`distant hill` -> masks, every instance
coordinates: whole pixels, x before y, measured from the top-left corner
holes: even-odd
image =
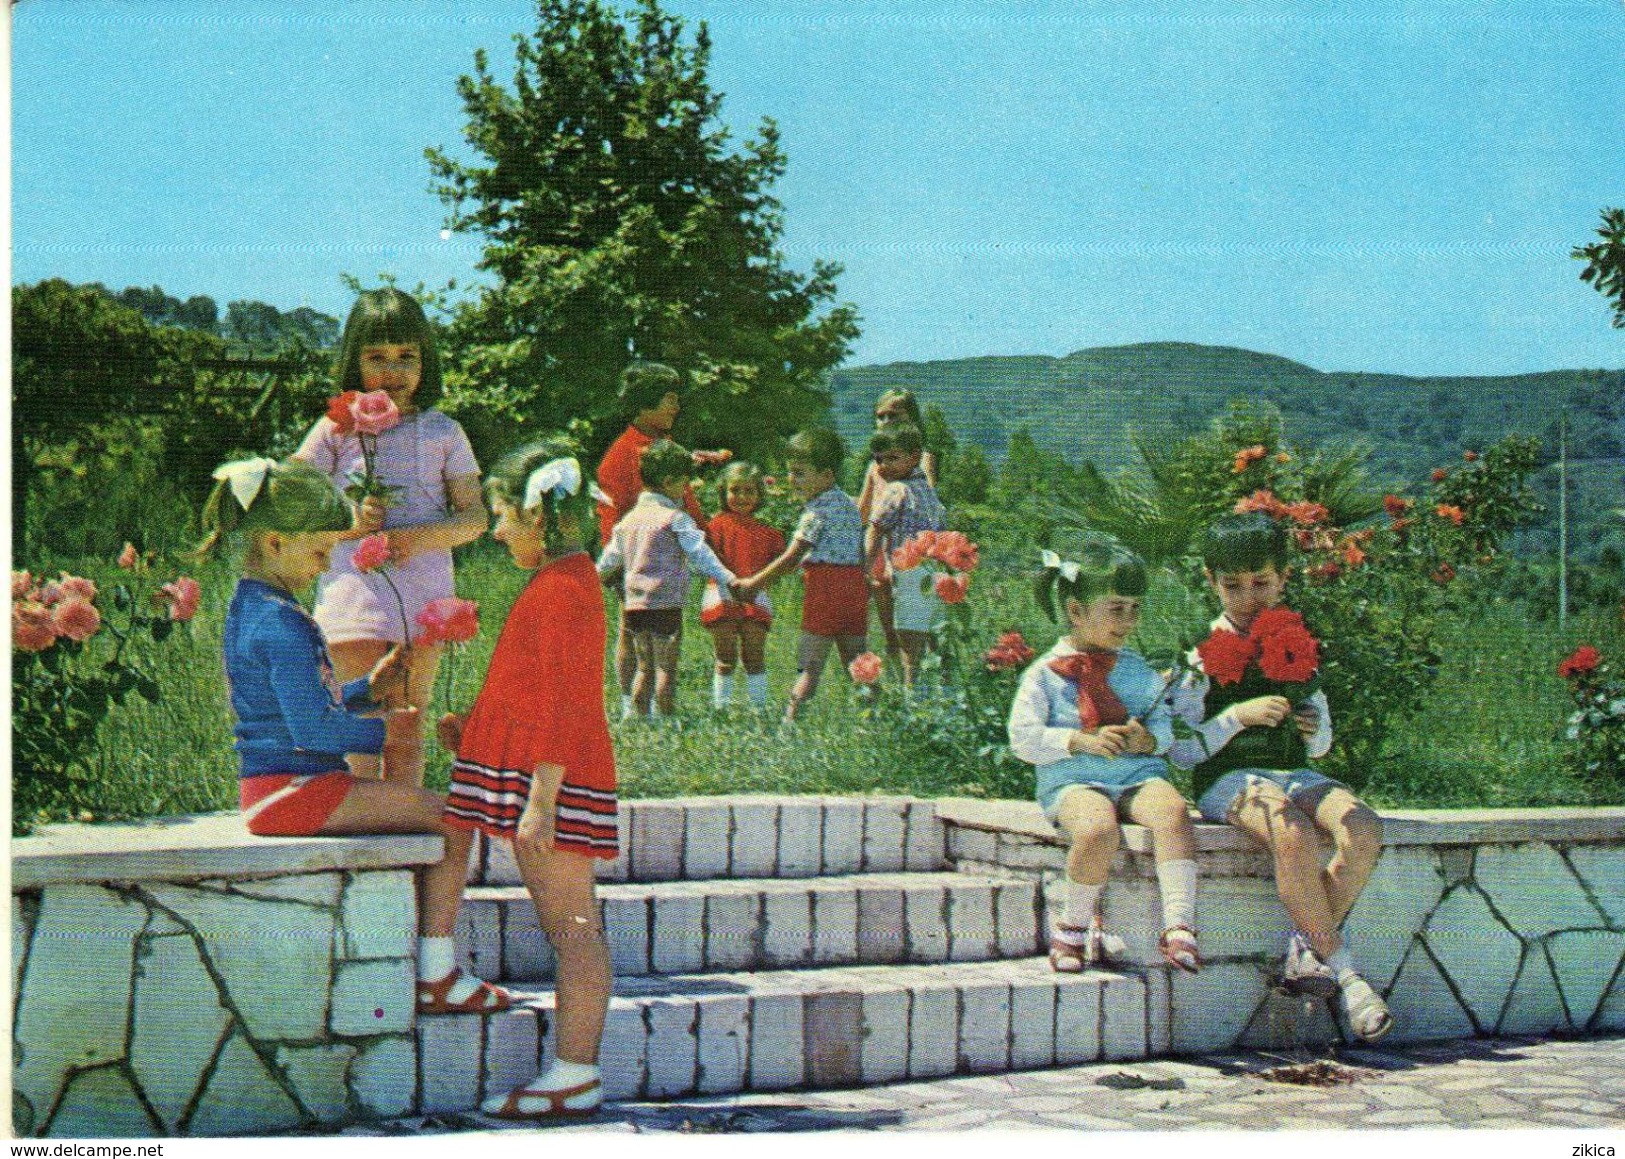
[[[1352,371],[1321,371],[1279,356],[1226,347],[1160,342],[1080,350],[1064,357],[996,356],[936,362],[908,362],[840,369],[831,375],[834,424],[854,446],[872,431],[872,403],[885,388],[903,387],[941,408],[958,438],[978,443],[992,460],[1001,460],[1010,432],[1025,426],[1040,446],[1076,461],[1088,459],[1107,472],[1134,462],[1130,430],[1155,440],[1182,437],[1224,411],[1232,399],[1267,400],[1282,412],[1289,440],[1310,445],[1358,439],[1372,447],[1372,472],[1381,482],[1415,482],[1436,465],[1459,462],[1461,454],[1516,431],[1540,436],[1547,457],[1555,457],[1558,414],[1567,405],[1579,521],[1589,522],[1625,500],[1625,370],[1564,370],[1505,377],[1413,377]]]

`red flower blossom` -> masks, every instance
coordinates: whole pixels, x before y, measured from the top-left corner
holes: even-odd
[[[58,583],[58,587],[64,598],[72,597],[93,602],[97,594],[97,588],[93,581],[83,577],[78,577],[62,571]]]
[[[945,604],[953,605],[964,601],[968,588],[968,578],[960,574],[939,574],[935,578],[933,587],[936,595]]]
[[[360,392],[351,389],[329,399],[326,416],[335,426],[339,434],[346,435],[353,433],[355,429],[355,417],[352,409],[355,402],[360,396]]]
[[[1280,518],[1286,511],[1286,505],[1269,489],[1261,489],[1238,501],[1233,508],[1234,513],[1240,514],[1258,511],[1262,512],[1273,518]]]
[[[1469,463],[1476,462],[1479,458],[1478,452],[1471,450],[1464,451],[1464,460]]]
[[[920,566],[926,558],[924,549],[919,546],[917,540],[912,540],[892,552],[891,560],[894,570],[901,572],[910,571]]]
[[[1439,517],[1448,519],[1456,526],[1462,526],[1466,514],[1460,506],[1440,504],[1436,508],[1436,513]]]
[[[88,639],[98,631],[101,625],[101,615],[90,601],[78,597],[69,597],[63,599],[51,612],[52,627],[57,635],[81,642]]]
[[[387,534],[380,532],[364,537],[359,543],[352,558],[353,565],[360,571],[369,572],[388,562],[393,557]]]
[[[57,638],[50,611],[36,601],[21,601],[13,604],[12,613],[13,645],[18,652],[40,652],[51,646]]]
[[[1021,633],[1012,631],[1003,633],[992,648],[986,653],[984,660],[986,667],[992,671],[1002,671],[1024,666],[1032,661],[1036,653],[1025,641]]]
[[[139,562],[139,554],[132,543],[126,542],[117,560],[117,564],[122,570],[134,570]]]
[[[1450,583],[1456,576],[1456,569],[1448,562],[1444,562],[1434,571],[1431,578],[1441,585]]]
[[[33,586],[34,580],[30,573],[26,571],[12,571],[12,601],[20,601]]]
[[[1326,561],[1306,569],[1310,578],[1320,582],[1326,582],[1334,579],[1342,573],[1342,567],[1335,561]]]
[[[401,414],[387,391],[375,390],[360,395],[353,403],[351,408],[354,419],[354,431],[359,435],[377,436],[401,423]]]
[[[872,685],[879,680],[883,667],[883,661],[879,656],[871,652],[866,652],[854,658],[848,667],[849,675],[854,682],[860,685]]]
[[[1243,636],[1227,629],[1217,628],[1197,648],[1203,671],[1219,685],[1237,684],[1242,678],[1246,668],[1257,652],[1258,644],[1251,636]]]
[[[1252,464],[1264,458],[1267,453],[1266,448],[1262,445],[1255,445],[1236,452],[1233,467],[1233,473],[1240,474],[1247,470]]]
[[[1397,520],[1401,518],[1414,506],[1411,500],[1392,494],[1386,494],[1383,499],[1383,508],[1390,518]]]
[[[189,577],[181,576],[174,581],[160,586],[159,595],[169,603],[168,612],[170,620],[178,622],[188,622],[194,617],[200,604],[201,588],[197,581]]]
[[[1557,670],[1559,677],[1568,678],[1588,674],[1596,669],[1601,659],[1600,654],[1595,647],[1583,644],[1560,663]]]
[[[421,644],[432,645],[444,643],[464,643],[474,638],[478,631],[478,606],[476,602],[452,596],[430,601],[416,617],[416,622],[423,630],[416,641]]]
[[[1303,624],[1301,618],[1293,614],[1294,623],[1283,623],[1279,628],[1261,634],[1255,621],[1254,633],[1260,646],[1259,666],[1264,675],[1272,680],[1289,683],[1299,683],[1311,679],[1319,666],[1319,643]]]
[[[1348,537],[1342,545],[1342,558],[1350,569],[1360,566],[1366,560],[1367,556],[1353,537]]]
[[[1285,514],[1302,526],[1309,527],[1324,521],[1329,517],[1329,511],[1324,505],[1306,500],[1302,500],[1283,507]]]

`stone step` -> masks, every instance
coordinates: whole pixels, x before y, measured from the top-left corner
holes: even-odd
[[[1039,951],[1038,884],[1033,879],[948,872],[923,872],[800,878],[722,879],[698,882],[600,884],[598,890],[616,976],[841,965],[978,961],[1029,956]],[[514,982],[551,980],[554,962],[529,895],[521,887],[471,887],[460,912],[457,939],[464,968],[479,977]]]
[[[1160,972],[1056,974],[1043,957],[993,962],[879,966],[618,978],[600,1051],[607,1099],[655,1098],[813,1087],[848,1087],[962,1073],[995,1073],[1107,1059],[1140,1059],[1169,1049],[1167,981]],[[543,991],[503,1014],[423,1017],[417,1023],[420,1113],[460,1111],[529,1079],[552,1054],[554,995]]]

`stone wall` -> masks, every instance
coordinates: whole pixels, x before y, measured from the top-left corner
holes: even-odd
[[[414,1043],[415,866],[440,858],[439,837],[263,840],[247,836],[235,814],[127,826],[59,827],[12,844],[13,1127],[17,1136],[114,1137],[251,1134],[320,1122],[408,1113],[416,1097],[417,1065]]]
[[[1495,1034],[1583,1033],[1625,1029],[1625,808],[1525,810],[1426,810],[1385,812],[1383,855],[1345,927],[1356,965],[1394,1011],[1393,1042]],[[1271,986],[1291,927],[1277,896],[1271,861],[1246,835],[1227,827],[1198,824],[1198,916],[1205,968],[1196,976],[1167,970],[1155,946],[1162,922],[1148,830],[1128,825],[1104,896],[1102,913],[1108,929],[1127,938],[1132,964],[1165,975],[1172,1053],[1195,1053],[1232,1047],[1318,1047],[1350,1036],[1336,1021],[1335,1004],[1288,999]],[[1066,843],[1033,804],[953,800],[937,802],[938,813],[947,826],[949,859],[963,870],[1024,874],[1043,881],[1049,908],[1059,912]]]

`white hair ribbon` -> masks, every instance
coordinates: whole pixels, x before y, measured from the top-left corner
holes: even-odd
[[[1080,565],[1073,561],[1062,559],[1052,551],[1048,549],[1044,549],[1041,554],[1041,561],[1046,569],[1057,570],[1069,582],[1075,582],[1080,572]]]
[[[220,465],[211,474],[215,480],[228,482],[232,493],[241,507],[246,511],[257,497],[269,472],[278,465],[276,460],[263,456]]]
[[[523,500],[522,509],[527,511],[539,504],[545,494],[550,493],[556,498],[576,494],[582,486],[582,475],[579,463],[575,458],[560,458],[549,461],[531,473],[526,484]]]

